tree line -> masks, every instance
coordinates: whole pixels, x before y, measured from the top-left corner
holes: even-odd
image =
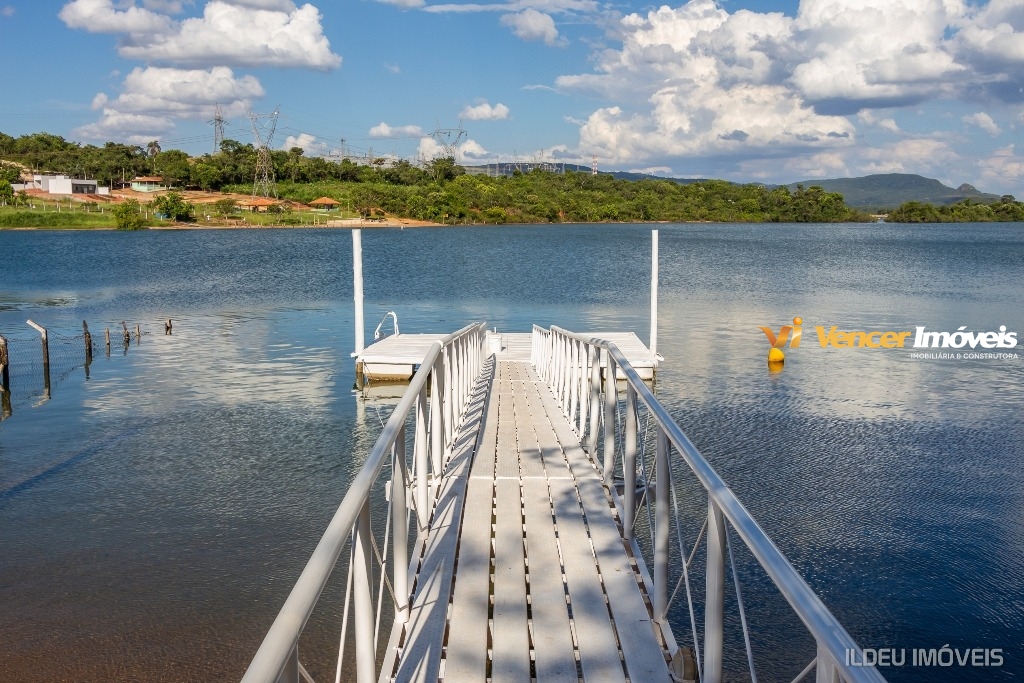
[[[846,205],[842,194],[817,187],[771,188],[755,184],[743,185],[717,180],[682,183],[666,179],[624,180],[610,175],[571,171],[561,174],[539,171],[496,177],[468,173],[451,158],[435,159],[421,168],[401,159],[370,158],[364,163],[306,155],[301,147],[269,151],[280,198],[305,203],[326,195],[365,215],[386,214],[416,219],[452,223],[500,223],[650,221],[769,222],[828,222],[872,220],[869,215]],[[45,132],[14,137],[0,132],[0,159],[15,162],[35,172],[93,178],[111,186],[143,174],[161,176],[167,185],[213,191],[252,192],[258,151],[252,145],[224,139],[218,151],[193,157],[178,149],[163,150],[157,140],[144,146],[110,142],[100,146],[79,144]],[[889,214],[892,222],[1000,220],[1024,220],[1024,205],[1006,196],[1000,204],[988,205],[966,201],[946,208],[911,202]],[[4,201],[20,169],[0,165],[0,201]]]

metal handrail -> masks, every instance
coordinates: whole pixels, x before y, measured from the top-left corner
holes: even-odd
[[[616,450],[616,427],[613,413],[617,400],[616,375],[621,374],[627,385],[626,433],[617,435],[623,446],[623,473],[628,485],[624,486],[622,503],[624,536],[631,538],[636,496],[629,476],[636,477],[636,400],[644,404],[656,423],[658,451],[655,462],[658,480],[655,519],[653,598],[656,619],[663,622],[668,608],[669,487],[661,484],[670,481],[668,444],[672,445],[708,493],[708,595],[706,599],[704,669],[702,681],[713,683],[721,679],[722,618],[725,552],[725,519],[729,522],[817,642],[818,681],[832,681],[835,672],[848,681],[874,683],[885,680],[875,668],[849,665],[865,659],[859,647],[668,413],[614,343],[607,340],[583,336],[552,325],[549,331],[534,325],[532,360],[561,402],[563,411],[571,424],[578,424],[578,431],[592,456],[596,457],[599,416],[602,350],[606,366],[604,381],[604,479],[611,486]]]
[[[301,666],[298,659],[298,640],[351,534],[355,558],[351,569],[364,584],[369,578],[360,574],[361,567],[369,567],[369,495],[385,464],[397,448],[402,460],[393,472],[395,489],[391,500],[405,510],[405,424],[409,413],[415,409],[417,421],[414,450],[418,480],[416,489],[424,504],[428,486],[426,465],[429,460],[436,477],[443,466],[444,451],[449,449],[457,427],[453,422],[458,420],[468,402],[471,387],[483,364],[483,350],[486,328],[483,323],[474,323],[433,343],[358,473],[289,595],[242,679],[242,683],[272,683],[297,680]],[[369,606],[359,602],[371,586],[356,586],[356,656],[357,678],[360,682],[376,680],[372,620],[369,629],[364,627]],[[393,571],[395,575],[396,618],[408,617],[408,582],[399,575],[407,570],[407,525],[395,519]],[[428,436],[426,394],[431,393],[430,427]],[[372,642],[359,642],[368,636]]]
[[[382,326],[389,316],[392,318],[393,324],[393,331],[392,335],[400,335],[397,314],[395,311],[388,311],[384,315],[374,331],[374,340],[379,340],[390,335],[381,333]]]

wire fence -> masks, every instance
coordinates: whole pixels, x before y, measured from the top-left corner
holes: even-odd
[[[84,320],[81,333],[71,334],[49,330],[29,321],[29,325],[36,330],[38,334],[19,331],[14,334],[0,334],[0,420],[10,417],[18,407],[39,405],[50,398],[53,384],[64,381],[76,371],[83,369],[88,379],[90,365],[95,354],[105,354],[108,358],[114,351],[126,356],[132,344],[137,344],[143,333],[139,324],[132,330],[123,322],[121,329],[107,329],[95,339]]]

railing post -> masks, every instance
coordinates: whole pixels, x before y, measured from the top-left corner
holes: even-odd
[[[444,360],[444,365],[441,400],[441,404],[443,411],[443,431],[444,437],[442,445],[442,451],[450,443],[452,436],[453,409],[452,404],[452,383],[453,373],[451,347],[446,347],[442,353]]]
[[[615,446],[615,410],[617,399],[617,391],[615,367],[615,362],[609,350],[605,349],[605,355],[607,360],[605,380],[604,427],[604,455],[603,459],[604,465],[603,479],[605,484],[610,487],[613,485]]]
[[[816,683],[841,683],[836,664],[831,655],[823,645],[819,643],[817,648],[816,671]]]
[[[579,388],[580,401],[578,421],[578,432],[581,438],[581,443],[587,425],[590,394],[588,387],[590,376],[590,360],[592,344],[583,343],[581,347],[580,359]]]
[[[655,475],[656,480],[654,520],[655,524],[654,559],[654,616],[659,623],[664,623],[668,614],[669,556],[671,476],[669,465],[670,445],[667,434],[659,423],[656,434]]]
[[[638,431],[636,408],[637,395],[631,384],[627,385],[623,467],[624,486],[623,491],[623,538],[629,540],[633,539],[633,530],[636,508],[637,435]]]
[[[576,339],[571,339],[569,356],[570,364],[570,371],[568,374],[568,379],[569,383],[568,392],[569,399],[566,414],[568,421],[571,426],[575,421],[575,412],[577,408],[578,396],[578,383],[579,371],[578,367],[579,357],[579,343]]]
[[[292,648],[290,652],[284,669],[278,678],[276,683],[300,683],[299,663],[297,642]]]
[[[705,626],[704,679],[705,683],[719,683],[722,679],[725,576],[725,520],[721,510],[709,495],[708,512]]]
[[[430,395],[430,457],[433,470],[437,475],[441,472],[445,442],[447,411],[445,397],[445,365],[442,352],[435,362],[431,378]]]
[[[408,475],[406,467],[406,429],[404,425],[400,428],[395,444],[395,458],[392,475],[391,499],[393,527],[393,581],[395,604],[395,620],[400,623],[405,623],[409,617],[409,586],[408,513],[406,499],[408,491]],[[422,403],[425,397],[425,391],[420,394],[420,403],[417,407],[417,436],[420,436],[421,416],[423,412]],[[426,442],[426,420],[423,416],[422,440]],[[427,458],[423,457],[424,465]]]
[[[373,600],[371,526],[369,500],[367,500],[360,511],[353,528],[353,564],[351,568],[353,572],[354,612],[353,630],[355,641],[356,683],[375,683],[377,677],[375,669],[376,651]]]
[[[422,529],[426,528],[429,518],[428,497],[428,451],[430,447],[433,434],[428,437],[427,428],[427,386],[420,389],[416,404],[416,419],[414,437],[414,469],[416,476],[416,504],[418,527]],[[436,411],[437,405],[432,396],[430,408],[431,417]],[[437,380],[435,371],[433,379]]]
[[[589,355],[590,365],[590,422],[587,449],[592,458],[596,459],[596,453],[600,416],[600,396],[601,374],[600,363],[601,349],[594,344]]]

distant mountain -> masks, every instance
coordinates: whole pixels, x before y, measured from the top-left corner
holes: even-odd
[[[881,211],[896,208],[906,202],[916,201],[939,206],[953,204],[968,199],[981,203],[991,203],[1000,201],[1001,196],[981,192],[969,184],[963,184],[956,188],[949,187],[939,181],[914,174],[877,174],[856,178],[814,179],[791,183],[786,186],[794,192],[799,184],[805,187],[819,186],[827,191],[841,193],[847,205],[856,209]],[[522,172],[528,172],[536,168],[557,172],[570,171],[589,173],[591,169],[583,165],[567,163],[551,163],[545,164],[533,162],[503,163],[487,166],[465,167],[468,173],[511,175],[517,168]],[[666,180],[680,184],[686,184],[709,181],[702,178],[672,178],[627,171],[603,171],[599,173],[610,175],[618,179],[634,181],[649,179]],[[769,189],[777,186],[768,184]]]
[[[999,201],[1000,196],[981,192],[969,184],[963,184],[957,188],[948,187],[939,181],[914,174],[877,174],[857,178],[813,179],[787,185],[792,191],[799,185],[806,187],[819,186],[828,191],[843,193],[846,204],[854,208],[867,209],[895,208],[908,201],[917,201],[935,205],[949,205],[968,199],[983,203]]]

